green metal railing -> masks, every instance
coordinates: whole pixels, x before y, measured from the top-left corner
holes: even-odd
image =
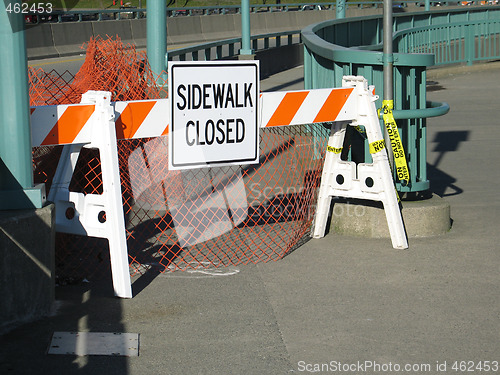
[[[232,38],[175,49],[167,53],[167,61],[177,60],[184,61],[189,60],[198,61],[200,60],[205,61],[229,58],[236,56],[239,48],[241,48],[241,37],[236,38]],[[300,36],[301,30],[294,30],[290,31],[251,35],[252,49],[256,51],[263,49],[276,48],[284,46],[291,45],[300,41]],[[259,48],[259,42],[261,42],[261,46]]]
[[[486,20],[482,21],[466,22],[427,26],[404,30],[400,31],[394,35],[394,48],[400,52],[409,53],[431,53],[435,55],[435,65],[442,65],[454,63],[466,63],[471,66],[473,62],[500,58],[500,20]]]
[[[427,177],[426,118],[445,114],[450,109],[446,103],[429,103],[426,99],[426,69],[431,65],[474,61],[498,58],[498,23],[500,19],[500,9],[496,7],[485,7],[481,9],[459,9],[435,12],[420,12],[408,14],[394,15],[393,30],[395,34],[394,74],[394,113],[406,153],[410,175],[410,183],[404,187],[398,183],[397,188],[401,193],[418,194],[429,189],[430,185]],[[304,82],[307,89],[340,86],[344,75],[362,75],[376,88],[376,93],[380,98],[377,104],[380,108],[383,88],[382,17],[372,16],[322,22],[305,28],[302,33],[304,48]],[[367,143],[362,151],[366,162],[372,162]],[[460,53],[453,54],[450,46],[454,46]]]
[[[500,7],[481,7],[395,15],[393,25],[395,49],[394,60],[394,113],[402,139],[405,144],[411,180],[407,186],[397,185],[398,190],[405,193],[419,193],[429,189],[426,160],[426,118],[443,115],[448,112],[449,106],[445,103],[427,102],[426,97],[426,70],[428,66],[496,58],[498,53],[498,21],[500,17]],[[305,46],[304,59],[304,79],[306,88],[340,87],[343,75],[362,75],[375,87],[379,96],[383,98],[382,19],[380,15],[322,22],[302,30],[301,36]],[[168,60],[209,60],[235,57],[242,42],[239,37],[178,49],[168,53]],[[299,42],[300,30],[258,35],[251,36],[253,50],[272,48]],[[367,144],[364,151],[367,161],[371,162]],[[465,51],[474,51],[474,58],[469,58]],[[462,52],[452,54],[450,45]],[[472,39],[467,39],[469,35],[473,35]]]

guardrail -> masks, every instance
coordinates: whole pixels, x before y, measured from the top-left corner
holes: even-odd
[[[71,10],[67,11],[55,10],[49,13],[26,12],[25,16],[27,23],[58,22],[71,22],[98,21],[145,18],[147,14],[146,8],[125,7],[121,9],[113,9]],[[215,6],[193,7],[167,7],[167,17],[173,17],[199,15],[230,14],[235,14],[240,13],[240,5],[213,5]],[[336,8],[336,2],[316,3],[271,4],[251,5],[250,9],[252,13],[265,12],[279,12],[298,11],[321,10],[331,10]],[[434,7],[446,6],[469,5],[483,5],[498,0],[489,0],[485,1],[431,1],[430,5]],[[384,1],[346,1],[346,9],[359,8],[359,9],[372,8],[381,8]],[[399,1],[395,3],[395,9],[413,6],[424,6],[425,0],[417,1],[413,1]]]
[[[31,23],[50,22],[70,22],[97,21],[146,18],[147,12],[147,8],[138,8],[129,7],[121,9],[75,10],[65,11],[56,10],[49,13],[42,14],[34,12],[26,12],[27,21]],[[168,7],[166,10],[168,17],[175,17],[199,15],[234,14],[240,14],[240,5],[227,5],[224,6],[184,7]],[[319,10],[325,10],[335,8],[335,2],[331,3],[305,4],[281,4],[253,5],[249,8],[252,13],[263,12],[269,12]],[[378,2],[358,2],[353,6],[362,7],[371,7],[378,6]]]
[[[251,35],[252,48],[255,52],[255,58],[260,61],[260,74],[261,78],[301,65],[303,61],[302,52],[302,48],[300,44],[300,37],[301,29],[295,30]],[[169,61],[196,61],[223,60],[236,59],[238,56],[238,52],[241,47],[241,38],[238,37],[191,46],[172,50],[167,53],[166,58]]]
[[[236,38],[232,38],[176,49],[167,53],[168,61],[177,60],[183,61],[190,60],[196,61],[203,60],[207,61],[217,59],[223,59],[237,56],[238,46],[241,48],[241,37]],[[300,38],[301,29],[289,31],[252,35],[251,37],[252,47],[254,50],[274,48],[293,45],[295,36],[295,44]],[[259,48],[259,41],[262,41],[262,48]]]
[[[393,25],[397,53],[394,53],[394,94],[395,116],[407,156],[411,179],[409,185],[396,184],[399,192],[418,195],[428,190],[430,185],[427,179],[426,150],[426,118],[445,114],[450,108],[444,103],[427,103],[426,98],[426,68],[435,64],[440,65],[451,63],[466,62],[498,58],[498,23],[500,19],[500,9],[495,6],[482,8],[466,8],[435,12],[422,12],[395,15]],[[305,88],[338,87],[344,75],[361,75],[368,79],[369,83],[375,85],[378,96],[383,97],[382,16],[373,16],[353,19],[335,20],[323,22],[305,28],[302,33],[304,45],[304,72]],[[359,151],[365,158],[365,162],[371,162],[367,144]],[[451,53],[452,46],[456,49],[457,53]],[[381,98],[377,106],[381,107]]]

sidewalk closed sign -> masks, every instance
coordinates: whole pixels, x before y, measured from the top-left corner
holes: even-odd
[[[259,154],[258,104],[259,98],[259,68],[258,61],[211,61],[207,62],[169,62],[168,86],[171,109],[169,133],[169,169],[182,169],[219,166],[230,164],[250,164],[258,162]]]

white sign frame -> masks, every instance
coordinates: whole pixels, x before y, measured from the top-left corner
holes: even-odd
[[[182,61],[168,62],[168,84],[170,104],[169,139],[169,169],[174,170],[233,165],[255,164],[259,162],[259,103],[260,89],[259,62],[255,60],[238,60],[234,61]]]

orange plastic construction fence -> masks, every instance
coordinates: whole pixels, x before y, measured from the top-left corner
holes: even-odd
[[[140,275],[152,268],[160,272],[263,262],[280,259],[308,239],[314,211],[329,129],[317,124],[262,129],[260,135],[260,164],[246,166],[233,166],[176,171],[168,170],[168,137],[118,141],[123,204],[131,275]],[[86,90],[100,90],[113,92],[112,101],[162,98],[166,96],[166,89],[157,84],[158,79],[150,69],[145,55],[136,51],[134,47],[109,38],[92,40],[88,43],[86,59],[81,69],[74,78],[67,72],[60,74],[54,71],[46,73],[41,70],[29,70],[31,105],[78,103]],[[60,283],[74,282],[110,274],[108,240],[67,234],[58,234],[56,242],[56,273]],[[98,150],[83,148],[70,185],[70,191],[97,194],[102,193],[102,180]],[[63,146],[35,148],[33,154],[35,181],[46,183],[48,190]]]

